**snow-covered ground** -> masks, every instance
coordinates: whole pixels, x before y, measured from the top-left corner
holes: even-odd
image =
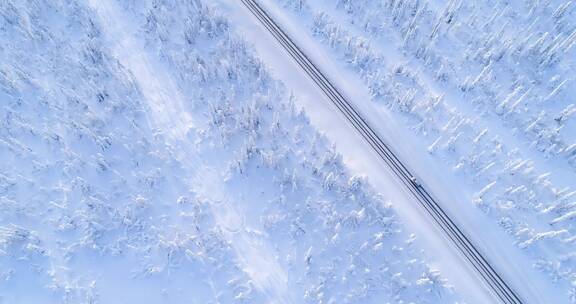
[[[234,30],[234,24],[203,0],[118,1],[114,0],[62,1],[0,1],[0,263],[0,303],[444,303],[481,302],[442,277],[442,269],[430,260],[429,246],[414,233],[419,231],[398,215],[393,185],[376,190],[363,178],[352,174],[331,142],[319,133],[297,105],[298,101],[283,84],[273,78],[251,47]],[[560,228],[569,225],[569,219],[556,221]]]
[[[575,223],[575,190],[576,124],[574,107],[576,58],[576,5],[570,1],[446,1],[328,1],[278,0],[262,1],[323,66],[382,131],[402,153],[409,164],[437,195],[457,198],[443,200],[497,263],[522,289],[545,302],[576,302]],[[370,92],[368,98],[353,96],[365,88]]]

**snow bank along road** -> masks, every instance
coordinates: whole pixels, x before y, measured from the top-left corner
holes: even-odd
[[[408,189],[418,203],[424,208],[434,221],[458,249],[463,257],[482,279],[493,295],[503,303],[524,303],[518,293],[509,286],[465,234],[451,219],[444,211],[440,205],[419,182],[388,146],[366,122],[352,104],[347,101],[319,69],[272,19],[255,0],[242,0],[243,3],[273,36],[347,119]]]

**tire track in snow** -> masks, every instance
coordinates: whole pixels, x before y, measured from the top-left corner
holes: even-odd
[[[275,259],[274,254],[270,247],[265,243],[263,239],[253,235],[247,228],[255,228],[253,227],[247,227],[245,220],[240,211],[232,204],[233,200],[227,197],[223,188],[222,182],[223,178],[218,172],[223,172],[223,170],[217,170],[213,168],[204,167],[199,170],[195,181],[197,193],[201,198],[205,198],[212,202],[217,202],[211,204],[211,208],[217,222],[223,234],[234,249],[237,255],[238,260],[243,267],[243,271],[247,273],[253,281],[256,287],[267,295],[275,303],[293,303],[289,295],[288,288],[288,278],[285,272]]]

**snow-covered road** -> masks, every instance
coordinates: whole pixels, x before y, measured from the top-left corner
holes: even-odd
[[[398,179],[405,185],[413,195],[414,199],[424,208],[435,222],[458,249],[492,292],[496,299],[503,303],[524,303],[518,293],[510,287],[470,240],[446,213],[440,205],[417,180],[390,148],[364,119],[350,102],[345,99],[338,90],[316,66],[269,16],[256,1],[249,0],[242,0],[245,5],[266,28],[314,82],[333,103],[351,124],[395,174]]]
[[[439,181],[434,173],[442,169],[435,165],[426,164],[427,158],[419,152],[412,153],[409,141],[402,137],[402,127],[396,126],[393,119],[386,113],[357,101],[370,99],[363,84],[353,76],[337,68],[327,52],[312,39],[306,35],[304,30],[269,1],[262,1],[263,4],[313,60],[321,65],[323,69],[329,73],[333,82],[351,99],[388,142],[394,142],[396,150],[401,152],[415,170],[436,196],[449,207],[449,214],[456,215],[456,222],[472,235],[473,240],[481,245],[483,251],[515,288],[522,289],[528,303],[539,303],[558,298],[553,286],[532,269],[524,267],[526,260],[499,232],[482,224],[483,216],[457,202],[469,199],[456,189],[451,189],[449,180]],[[312,118],[312,123],[327,134],[337,145],[338,150],[345,156],[346,163],[358,173],[367,175],[372,184],[383,189],[398,188],[399,184],[388,169],[372,165],[379,161],[361,140],[353,139],[356,135],[350,125],[343,126],[341,117],[334,108],[327,109],[327,103],[319,103],[318,100],[326,100],[322,93],[311,85],[302,77],[303,73],[294,62],[289,62],[285,53],[279,50],[275,42],[260,38],[265,35],[266,30],[254,20],[247,18],[248,11],[235,4],[219,1],[220,6],[227,9],[232,19],[239,28],[241,33],[254,43],[261,57],[276,72],[275,77],[281,79],[293,88],[300,103]],[[407,191],[398,190],[393,194],[396,202],[403,202],[397,206],[401,214],[430,248],[430,254],[438,264],[444,275],[455,284],[458,291],[469,294],[471,299],[483,299],[478,302],[490,301],[485,291],[478,287],[478,277],[467,267],[463,267],[464,262],[454,251],[447,240],[440,237],[438,229],[431,229],[433,223],[420,211],[415,208]]]

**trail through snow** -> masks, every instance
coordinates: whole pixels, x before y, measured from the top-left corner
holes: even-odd
[[[123,14],[121,8],[112,1],[108,0],[89,0],[90,5],[97,13],[103,26],[106,30],[105,34],[110,43],[112,51],[121,64],[128,69],[138,84],[151,112],[146,115],[153,126],[163,131],[171,140],[179,140],[185,137],[187,130],[194,127],[191,117],[186,111],[184,105],[184,98],[179,92],[178,88],[171,78],[168,72],[150,56],[136,36],[135,27],[130,21],[129,17]]]
[[[187,170],[195,170],[194,187],[199,196],[212,202],[211,210],[224,236],[234,249],[237,259],[243,270],[269,299],[271,303],[292,303],[288,293],[286,272],[276,260],[270,248],[261,237],[251,231],[259,227],[247,227],[241,209],[233,205],[231,200],[223,195],[219,188],[224,178],[220,172],[225,171],[218,164],[219,159],[212,161],[210,167],[205,166],[199,167],[200,161],[188,136],[189,131],[194,128],[193,120],[185,106],[185,98],[181,95],[170,74],[152,54],[146,50],[142,42],[138,40],[136,28],[130,21],[130,17],[122,12],[122,8],[110,0],[89,0],[90,6],[97,12],[113,53],[123,66],[133,75],[139,86],[149,108],[148,119],[153,126],[166,135],[171,144],[179,150],[181,161],[187,165]]]

